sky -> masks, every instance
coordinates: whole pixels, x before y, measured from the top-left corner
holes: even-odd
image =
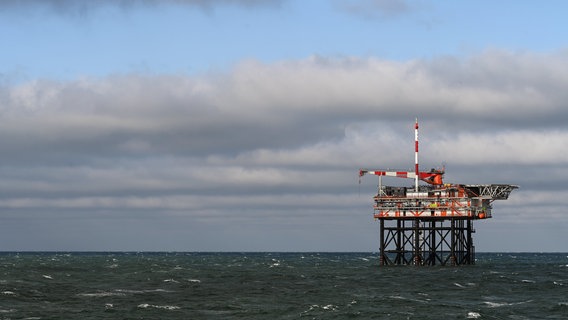
[[[414,162],[414,120],[420,121],[420,167],[445,167],[447,183],[478,184],[506,183],[521,186],[505,201],[495,201],[492,219],[475,222],[475,251],[568,251],[568,208],[564,199],[568,191],[568,34],[565,21],[566,1],[295,0],[109,0],[87,1],[55,0],[0,1],[0,151],[0,251],[378,251],[379,227],[372,217],[372,199],[378,183],[374,176],[357,177],[359,168],[410,170]],[[383,182],[411,186],[414,181],[394,178]]]

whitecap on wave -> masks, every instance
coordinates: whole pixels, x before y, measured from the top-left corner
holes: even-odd
[[[276,259],[272,259],[272,264],[269,265],[270,268],[276,267],[280,266],[280,261]]]
[[[534,283],[537,281],[532,280],[524,279],[520,281],[523,283]]]
[[[488,301],[484,301],[484,305],[485,303],[488,307],[493,308],[495,308],[505,306],[509,304],[507,303],[500,303]]]
[[[506,302],[498,302],[484,301],[484,304],[491,308],[494,308],[506,306],[511,306],[523,304],[532,302],[534,300],[529,300],[525,301],[515,302],[510,303]]]
[[[181,308],[177,306],[163,305],[153,305],[145,303],[138,305],[138,308],[146,309],[151,308],[157,309],[172,310],[176,310]]]
[[[0,313],[12,313],[16,311],[15,309],[0,309]]]
[[[121,292],[111,292],[103,291],[105,292],[86,293],[81,293],[77,294],[77,296],[86,297],[92,297],[96,298],[100,297],[119,296],[125,296],[125,294]]]
[[[338,306],[331,304],[323,305],[319,305],[316,304],[309,306],[309,308],[301,313],[301,315],[303,315],[311,312],[312,311],[317,310],[332,311],[336,311],[340,308]]]
[[[462,288],[475,287],[476,285],[475,283],[469,282],[464,285],[463,285],[459,283],[455,282],[456,283],[452,283],[456,286],[460,288]]]
[[[140,290],[122,289],[116,289],[113,291],[126,294],[141,294],[157,292],[174,292],[174,291],[162,289],[154,289]]]

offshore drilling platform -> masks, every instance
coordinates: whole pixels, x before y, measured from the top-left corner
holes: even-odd
[[[440,170],[420,171],[418,161],[418,121],[416,118],[415,127],[415,171],[393,171],[360,169],[359,177],[369,174],[378,176],[378,194],[373,198],[374,218],[380,222],[380,265],[466,265],[475,263],[475,249],[472,235],[475,231],[473,227],[473,221],[492,218],[492,203],[496,200],[506,200],[514,189],[519,186],[504,184],[449,184],[443,182],[444,168]],[[393,177],[414,179],[414,187],[403,187],[383,185],[381,177]],[[419,181],[427,183],[420,186]]]

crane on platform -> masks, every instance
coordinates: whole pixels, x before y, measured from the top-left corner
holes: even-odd
[[[388,176],[402,178],[406,178],[415,179],[415,188],[418,188],[418,179],[432,185],[443,185],[443,176],[445,172],[445,168],[443,166],[442,170],[432,169],[429,172],[419,171],[418,154],[419,150],[418,149],[419,144],[418,139],[418,120],[416,117],[415,127],[415,172],[407,171],[388,171],[378,170],[360,169],[359,173],[359,177],[369,174],[380,176]]]

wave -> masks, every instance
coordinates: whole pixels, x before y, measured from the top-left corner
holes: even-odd
[[[483,303],[487,305],[490,308],[497,308],[507,306],[512,306],[519,305],[532,302],[534,300],[526,300],[528,301],[512,302],[513,303],[505,302],[498,302],[484,301]]]
[[[136,307],[144,309],[152,308],[156,309],[173,310],[177,310],[181,308],[177,306],[165,305],[155,305],[144,303],[142,304],[140,304]]]
[[[118,296],[123,296],[127,295],[121,292],[109,292],[103,291],[105,292],[86,293],[81,293],[77,294],[77,296],[84,297],[92,297],[97,298],[101,297]]]

